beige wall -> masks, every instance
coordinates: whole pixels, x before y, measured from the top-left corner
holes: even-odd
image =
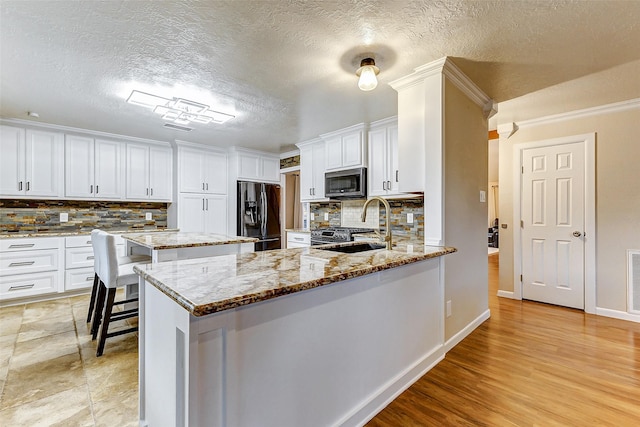
[[[445,165],[444,171],[445,199],[445,245],[456,247],[458,252],[444,257],[445,269],[445,301],[452,300],[452,316],[445,319],[445,340],[449,339],[462,330],[488,309],[487,232],[487,203],[480,203],[479,191],[488,191],[488,165],[487,122],[483,117],[482,109],[473,102],[450,82],[445,79],[445,125],[444,129],[445,143],[444,151]]]
[[[596,133],[596,307],[626,312],[627,289],[626,284],[626,249],[640,249],[640,109],[636,105],[635,109],[615,112],[607,112],[590,116],[546,123],[542,120],[536,125],[522,127],[506,140],[501,137],[499,154],[500,210],[500,222],[508,225],[507,229],[500,229],[500,290],[510,291],[514,290],[513,233],[520,218],[513,218],[513,186],[518,184],[513,179],[513,144],[538,141],[579,134]],[[631,99],[640,98],[640,84],[637,78],[640,73],[640,61],[540,91],[499,105],[498,124],[527,120]],[[612,92],[606,90],[616,78],[619,84],[626,85],[626,90],[615,89],[619,99],[612,99]],[[628,80],[621,71],[635,72],[635,79]],[[565,104],[572,109],[562,108]]]

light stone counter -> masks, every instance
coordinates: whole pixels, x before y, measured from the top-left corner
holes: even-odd
[[[54,232],[20,233],[8,233],[0,234],[0,239],[34,238],[35,237],[69,237],[85,235],[91,235],[91,229],[86,231],[66,231]],[[113,230],[109,229],[102,229],[111,234],[143,233],[173,232],[180,231],[177,229],[117,229]]]
[[[381,249],[351,254],[323,250],[319,246],[313,247],[236,254],[211,258],[205,258],[136,266],[134,270],[146,280],[172,299],[194,316],[202,316],[330,284],[336,282],[456,252],[454,248],[440,247],[414,246],[410,253],[405,247],[390,250]],[[324,245],[325,249],[337,245]]]
[[[140,233],[128,233],[122,238],[138,245],[146,247],[152,250],[159,250],[221,245],[251,243],[255,243],[259,239],[239,236],[228,236],[219,234],[191,233],[175,231],[162,233],[154,233],[148,234],[144,232]]]

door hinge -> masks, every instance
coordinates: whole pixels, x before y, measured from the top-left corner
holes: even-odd
[[[522,219],[520,222],[520,227],[523,228],[524,228],[524,222]]]
[[[520,282],[524,281],[523,280],[523,276],[521,273],[520,278]]]
[[[524,168],[525,167],[521,166],[521,174],[525,173],[524,172]]]

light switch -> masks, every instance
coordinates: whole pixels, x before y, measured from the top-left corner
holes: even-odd
[[[68,222],[68,213],[60,213],[60,221],[61,223],[66,222]]]
[[[315,220],[315,215],[312,211],[310,214],[310,220],[313,221]]]
[[[145,216],[145,219],[148,220],[152,220],[152,214],[151,212],[147,212]]]
[[[407,213],[407,224],[413,224],[413,213]]]
[[[327,221],[329,220],[329,214],[330,213],[326,212],[324,214],[324,220]]]
[[[481,203],[485,203],[486,201],[486,192],[484,191],[480,191],[480,201]]]

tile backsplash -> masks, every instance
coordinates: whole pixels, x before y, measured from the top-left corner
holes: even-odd
[[[48,200],[20,200],[9,199],[0,201],[0,234],[10,234],[48,232],[65,232],[88,231],[97,228],[108,230],[145,229],[167,228],[167,203],[137,202],[123,202]],[[60,222],[60,213],[68,213],[68,222]],[[153,219],[145,220],[146,213],[151,213]]]
[[[367,220],[364,224],[361,220],[361,214],[365,201],[361,200],[336,202],[310,203],[310,212],[314,214],[314,219],[310,221],[310,229],[332,226],[340,226],[384,229],[387,214],[383,206],[373,203],[367,209]],[[394,199],[388,200],[391,210],[391,224],[393,233],[404,235],[412,235],[418,237],[424,236],[424,201],[423,197],[403,199]],[[409,213],[413,214],[413,224],[407,224],[407,217]],[[324,220],[326,213],[329,220]]]

